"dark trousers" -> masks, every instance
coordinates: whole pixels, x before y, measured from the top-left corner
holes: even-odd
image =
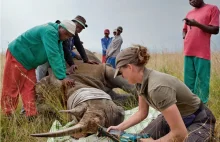
[[[214,133],[215,124],[216,120],[214,116],[210,110],[205,106],[204,106],[202,110],[197,114],[195,118],[192,122],[187,128],[188,132],[188,136],[186,140],[184,141],[189,142],[207,142],[211,141],[211,139]],[[146,133],[150,134],[153,139],[158,139],[164,136],[170,132],[170,129],[168,124],[163,116],[164,115],[159,115],[156,119],[151,122],[141,133]]]

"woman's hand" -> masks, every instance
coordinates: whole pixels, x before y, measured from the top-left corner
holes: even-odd
[[[107,130],[108,133],[110,130],[121,130],[119,131],[123,130],[118,126],[120,125],[116,126],[110,126]]]
[[[170,132],[166,135],[158,140],[159,141],[172,141],[174,140],[179,142],[183,142],[187,136],[187,130],[180,113],[176,105],[177,104],[174,104],[162,111],[162,113],[170,128]]]
[[[140,142],[153,142],[155,140],[151,138],[146,138],[148,139],[140,139]]]

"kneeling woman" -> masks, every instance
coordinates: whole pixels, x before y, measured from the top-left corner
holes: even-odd
[[[123,122],[117,126],[112,126],[108,128],[108,131],[112,129],[124,130],[140,122],[145,119],[148,115],[149,107],[150,106],[162,113],[145,128],[141,133],[149,133],[152,138],[148,139],[142,139],[142,141],[158,141],[162,142],[177,141],[179,142],[184,141],[197,141],[201,142],[210,140],[214,131],[215,122],[215,118],[212,113],[207,107],[203,105],[198,97],[190,91],[185,84],[175,77],[170,75],[146,68],[145,66],[149,60],[150,56],[148,53],[147,48],[139,45],[135,45],[134,47],[130,47],[120,52],[116,59],[116,72],[114,78],[121,73],[124,78],[131,84],[135,84],[139,95],[139,110],[132,116],[127,120]]]

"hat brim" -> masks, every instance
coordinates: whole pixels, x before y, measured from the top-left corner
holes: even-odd
[[[88,27],[88,25],[87,24],[83,24],[81,21],[75,19],[71,20],[77,22],[84,27],[84,29]]]
[[[75,33],[69,30],[65,27],[66,26],[61,23],[60,26],[70,33],[73,35],[71,36],[75,36]]]
[[[117,68],[115,71],[114,78],[115,78],[118,76],[122,74],[119,72],[120,68]]]

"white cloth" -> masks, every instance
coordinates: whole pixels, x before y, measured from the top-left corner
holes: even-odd
[[[94,134],[87,137],[84,137],[77,140],[72,138],[69,136],[62,137],[50,138],[46,141],[49,142],[107,142],[112,141],[109,138],[105,137],[97,137],[96,134]],[[150,107],[148,117],[146,119],[134,126],[133,126],[126,130],[125,131],[129,133],[139,133],[154,119],[161,113],[159,112],[154,109]],[[74,121],[68,123],[64,126],[61,125],[59,121],[55,120],[50,130],[50,132],[52,132],[63,129],[73,126],[73,125],[77,123]],[[125,120],[127,120],[129,118],[138,111],[138,107],[137,107],[130,110],[125,111]]]
[[[69,104],[71,104],[70,107],[73,108],[77,106],[79,104],[88,100],[97,99],[106,99],[111,100],[111,98],[108,94],[103,91],[99,89],[93,88],[80,88],[82,89],[78,89],[75,93],[74,91],[74,94],[70,96],[67,102]]]

